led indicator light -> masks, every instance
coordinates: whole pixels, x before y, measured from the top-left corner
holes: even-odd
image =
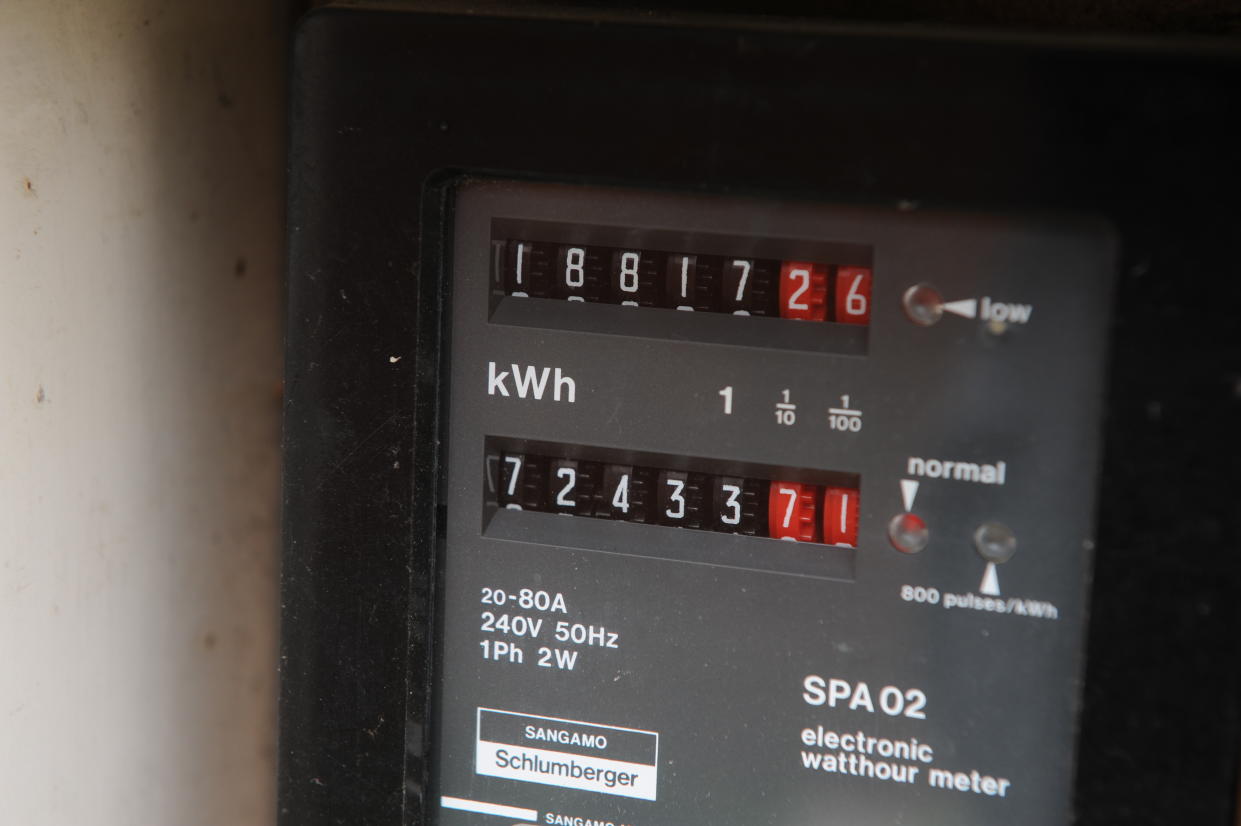
[[[912,513],[903,513],[897,515],[890,521],[888,531],[889,539],[895,548],[903,553],[912,554],[921,552],[927,545],[929,541],[929,531],[924,520]]]

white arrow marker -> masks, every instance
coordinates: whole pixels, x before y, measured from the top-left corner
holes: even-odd
[[[905,512],[910,513],[913,509],[913,504],[920,484],[917,480],[903,479],[900,482],[901,491]]]
[[[942,310],[964,317],[974,319],[977,315],[977,299],[967,299],[957,301],[947,302],[942,305]]]
[[[980,592],[985,595],[992,596],[1001,596],[999,586],[996,565],[994,562],[988,562],[980,586]]]

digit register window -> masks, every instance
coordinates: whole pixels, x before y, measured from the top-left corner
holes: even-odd
[[[465,178],[451,190],[445,278],[438,605],[430,822],[442,826],[608,823],[616,824],[1007,823],[1013,826],[1068,822],[1089,552],[1101,358],[1111,244],[1107,229],[1085,219],[917,211],[786,200]]]
[[[727,234],[672,198],[647,198],[646,207],[624,222],[616,209],[594,210],[595,220],[582,220],[587,213],[564,214],[555,201],[544,203],[548,210],[524,211],[524,217],[495,217],[490,226],[492,322],[642,336],[851,354],[865,353],[872,304],[873,248],[863,239],[835,238],[810,222],[794,220],[795,211],[781,218],[779,208],[768,207],[767,219],[754,224],[744,221]]]

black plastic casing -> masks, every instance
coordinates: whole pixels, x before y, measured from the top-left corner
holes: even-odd
[[[1234,806],[1239,730],[1238,570],[1235,527],[1238,462],[1238,253],[1241,126],[1235,106],[1241,71],[1236,55],[1218,48],[849,31],[685,20],[675,25],[332,11],[307,18],[297,38],[293,87],[282,656],[280,810],[282,824],[420,824],[427,770],[437,488],[445,245],[451,225],[449,186],[459,173],[802,199],[863,206],[915,202],[922,208],[1095,213],[1106,217],[1117,231],[1122,264],[1115,306],[1098,542],[1079,756],[1077,804],[1080,823],[1228,823]]]

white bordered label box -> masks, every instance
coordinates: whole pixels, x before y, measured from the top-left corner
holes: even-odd
[[[477,712],[476,774],[646,800],[657,800],[658,733],[647,731],[480,707]]]

